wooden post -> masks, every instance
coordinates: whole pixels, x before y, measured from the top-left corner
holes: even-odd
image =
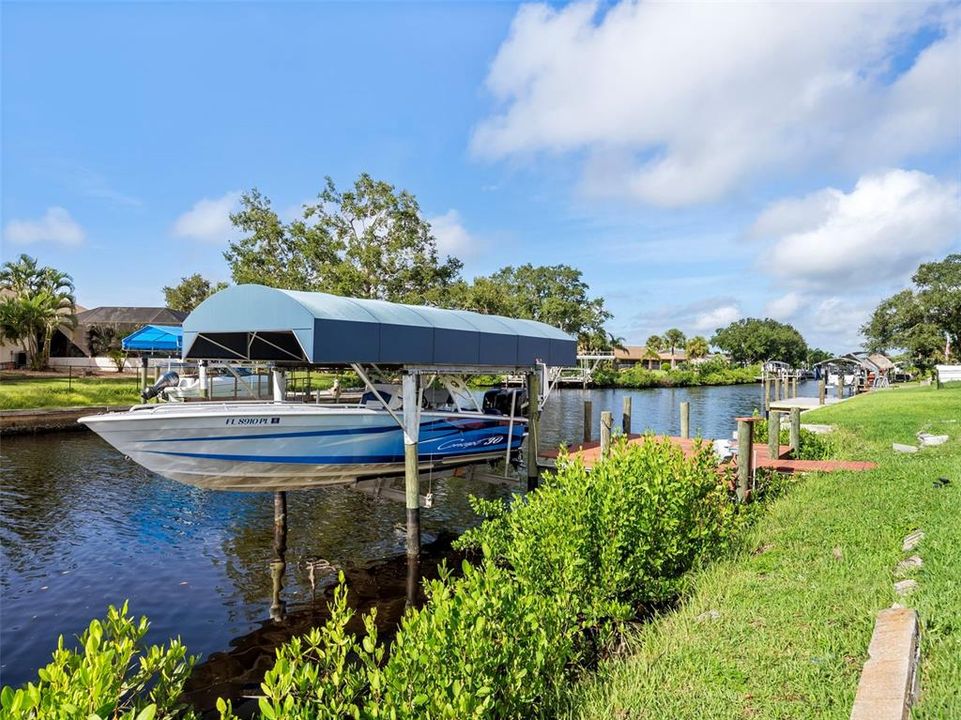
[[[824,405],[826,401],[826,380],[823,375],[819,380],[818,395],[819,405]]]
[[[584,400],[583,411],[583,441],[585,444],[591,442],[592,438],[592,401],[588,399],[589,400]]]
[[[690,438],[690,408],[688,400],[680,403],[680,437],[686,439]]]
[[[799,407],[792,407],[790,413],[790,442],[792,457],[797,458],[800,450],[800,439],[801,411]]]
[[[778,459],[780,453],[779,449],[780,425],[780,417],[781,413],[777,411],[772,411],[768,418],[768,445],[769,457],[772,461]]]
[[[287,545],[287,495],[285,491],[276,491],[274,495],[274,541],[273,545],[275,556],[270,566],[272,582],[272,603],[270,609],[270,615],[273,620],[281,621],[285,618],[286,604],[281,596],[286,565],[285,560]]]
[[[625,436],[629,436],[631,432],[632,416],[632,398],[629,396],[624,396],[622,406],[622,431]]]
[[[540,374],[535,371],[527,374],[528,397],[527,478],[527,488],[529,492],[537,489],[539,482],[539,468],[537,462],[539,450],[539,420]]]
[[[414,607],[417,602],[417,594],[419,586],[419,557],[408,555],[407,560],[406,602],[408,607]]]
[[[601,411],[600,434],[600,439],[601,457],[604,458],[608,456],[610,452],[612,427],[613,421],[612,411]]]
[[[777,402],[781,399],[781,380],[780,375],[776,375],[774,379],[774,401]]]
[[[766,371],[764,371],[763,378],[763,407],[765,414],[769,411],[770,407],[771,379]]]
[[[753,439],[752,430],[753,418],[737,418],[738,451],[737,464],[737,496],[740,502],[746,501],[749,495],[752,475],[753,475]]]
[[[142,355],[141,359],[140,378],[141,392],[145,391],[148,386],[148,358]],[[144,404],[148,401],[141,396],[141,403]]]
[[[836,396],[839,400],[843,398],[844,388],[844,375],[843,371],[839,371],[836,386]]]
[[[405,499],[407,528],[406,549],[408,558],[418,558],[420,551],[420,527],[419,504],[420,500],[419,485],[419,468],[418,447],[420,418],[419,387],[419,377],[416,373],[405,372],[402,377],[404,439],[405,461]]]

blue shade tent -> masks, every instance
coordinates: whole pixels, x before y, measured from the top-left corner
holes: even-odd
[[[532,367],[538,361],[554,366],[576,365],[576,339],[561,330],[539,322],[461,311],[270,288],[258,285],[238,285],[222,290],[204,301],[184,320],[184,359],[262,360],[277,363],[327,365],[374,363],[386,365],[445,365],[512,368]]]
[[[124,351],[150,352],[175,354],[179,355],[182,351],[183,339],[183,329],[179,326],[146,325],[122,340],[122,347]]]

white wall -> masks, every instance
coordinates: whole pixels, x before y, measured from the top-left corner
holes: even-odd
[[[50,367],[60,369],[74,368],[116,372],[116,364],[108,357],[50,357],[49,362]],[[171,360],[166,358],[148,358],[148,367],[153,368],[158,366],[165,369],[170,362],[179,364],[179,360],[175,359]],[[141,366],[141,360],[138,356],[125,359],[124,371],[137,371]]]

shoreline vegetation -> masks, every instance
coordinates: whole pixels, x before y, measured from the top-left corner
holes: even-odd
[[[625,642],[626,651],[601,663],[596,674],[580,684],[562,717],[574,720],[617,717],[736,718],[848,718],[878,611],[898,602],[917,609],[922,625],[920,700],[911,711],[914,719],[961,717],[961,637],[956,630],[961,611],[961,596],[957,594],[956,563],[961,553],[961,487],[960,388],[905,386],[859,396],[842,404],[804,413],[805,422],[832,424],[834,457],[875,460],[880,466],[869,473],[836,472],[789,479],[790,490],[775,502],[729,556],[692,575],[688,592],[677,608],[636,629]],[[901,539],[918,528],[926,534],[916,551],[924,563],[919,569],[898,573],[895,569],[905,556]],[[892,442],[916,444],[919,431],[950,435],[950,442],[912,454],[894,453]],[[918,589],[906,598],[894,594],[893,583],[906,577],[917,579]]]
[[[503,501],[474,501],[483,523],[457,541],[473,561],[426,584],[427,605],[407,613],[391,645],[379,640],[372,616],[355,617],[344,584],[333,594],[328,622],[282,647],[264,680],[258,707],[260,718],[547,717],[578,719],[621,717],[845,717],[849,714],[876,613],[898,599],[918,609],[922,623],[922,697],[915,718],[949,717],[960,713],[961,639],[951,628],[960,611],[953,565],[961,550],[959,474],[961,463],[957,409],[961,404],[961,389],[911,386],[879,391],[806,414],[804,418],[837,427],[827,438],[803,436],[801,454],[875,460],[880,467],[868,473],[838,472],[800,476],[758,475],[752,504],[736,503],[728,476],[719,474],[706,446],[689,458],[666,442],[616,443],[611,456],[588,473],[578,462],[565,461],[536,493]],[[46,710],[73,703],[82,717],[192,717],[192,709],[178,705],[180,689],[192,666],[182,645],[140,649],[140,624],[113,609],[105,621],[94,621],[76,650],[61,649],[33,684],[0,693],[0,717],[48,717]],[[906,601],[893,594],[902,538],[920,527],[926,534],[918,550],[925,564],[908,572],[920,585]],[[891,442],[911,442],[918,431],[949,434],[950,442],[906,456],[892,451]],[[223,719],[236,717],[227,700],[217,702]],[[129,693],[129,687],[160,688],[148,694]],[[144,672],[161,675],[157,686]]]

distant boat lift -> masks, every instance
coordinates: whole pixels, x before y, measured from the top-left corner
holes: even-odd
[[[419,492],[420,467],[418,449],[421,425],[422,377],[474,374],[522,374],[526,377],[530,402],[528,485],[532,489],[537,484],[537,417],[553,383],[549,368],[574,366],[577,360],[576,338],[540,322],[467,312],[272,288],[256,285],[238,285],[218,292],[199,305],[183,322],[183,360],[269,363],[272,367],[275,403],[283,399],[286,382],[285,371],[292,368],[352,368],[403,431],[405,492],[408,558],[417,558],[420,549]],[[370,372],[400,374],[404,410],[397,414],[372,380]],[[82,419],[96,429],[106,415]],[[286,499],[281,504],[279,491],[276,505],[286,513]]]

